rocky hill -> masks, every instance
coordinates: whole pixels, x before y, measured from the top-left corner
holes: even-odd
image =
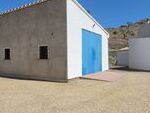
[[[148,19],[144,19],[134,23],[129,22],[125,25],[123,25],[117,28],[107,28],[107,32],[108,31],[110,35],[109,42],[109,49],[118,49],[123,48],[128,46],[128,39],[131,38],[136,38],[139,28],[140,28],[149,21],[150,21],[150,19],[146,18]]]
[[[108,31],[110,35],[109,42],[109,60],[110,66],[116,65],[116,55],[118,50],[122,48],[128,47],[128,39],[131,38],[136,38],[138,34],[139,29],[144,25],[148,23],[149,20],[150,22],[150,19],[145,19],[141,20],[137,22],[133,23],[129,22],[125,25],[123,25],[117,28],[107,28],[107,32]]]

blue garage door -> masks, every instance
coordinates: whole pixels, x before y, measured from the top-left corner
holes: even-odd
[[[82,30],[82,72],[83,76],[89,74],[97,72],[102,70],[102,40],[101,35],[96,34],[92,32],[86,30]]]

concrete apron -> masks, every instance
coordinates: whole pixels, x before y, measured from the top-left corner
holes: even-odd
[[[80,77],[83,79],[95,80],[109,82],[113,82],[119,80],[123,75],[120,73],[119,73],[112,71],[106,71],[104,72],[100,72],[92,74],[90,74],[86,76]]]

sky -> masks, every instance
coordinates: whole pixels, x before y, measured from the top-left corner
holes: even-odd
[[[150,0],[78,0],[86,9],[90,11],[91,15],[101,24],[105,27],[115,27],[126,24],[128,22],[135,22],[142,19],[146,18],[150,18]],[[29,3],[36,0],[0,0],[0,12],[5,10],[19,6],[23,4]]]

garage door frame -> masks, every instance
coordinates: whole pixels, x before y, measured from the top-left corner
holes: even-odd
[[[99,34],[89,31],[85,29],[82,29],[82,75],[85,76],[89,74],[95,73],[101,71],[102,71],[102,36]]]

